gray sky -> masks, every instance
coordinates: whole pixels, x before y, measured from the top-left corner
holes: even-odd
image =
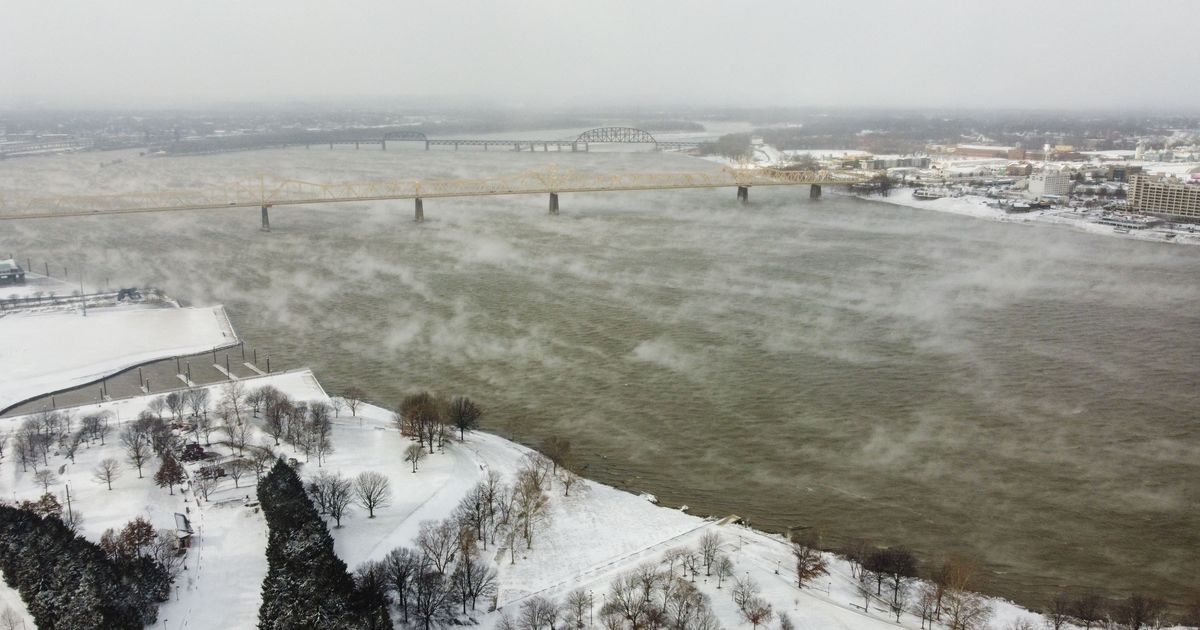
[[[305,1],[301,0],[5,0],[0,22],[0,108],[35,104],[72,105],[172,106],[229,102],[405,96],[478,97],[478,102],[551,106],[588,104],[817,105],[1068,108],[1200,108],[1200,2],[1190,0],[1092,1],[859,0],[853,2],[764,0],[719,2],[667,0],[614,1],[568,0],[407,2],[394,0]]]

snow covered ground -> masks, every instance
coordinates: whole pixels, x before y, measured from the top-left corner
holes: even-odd
[[[212,348],[237,343],[237,338],[222,307],[186,308],[149,308],[135,305],[89,310],[85,318],[79,311],[56,311],[40,313],[14,313],[0,319],[0,406],[1,410],[27,399],[62,389],[82,385],[146,362],[174,356],[203,352]]]
[[[1039,223],[1064,225],[1078,230],[1100,235],[1141,240],[1200,245],[1200,233],[1193,233],[1177,231],[1171,232],[1160,228],[1141,230],[1132,230],[1127,233],[1114,232],[1113,226],[1101,224],[1089,218],[1084,212],[1061,208],[1010,214],[1001,209],[988,206],[986,197],[971,195],[928,200],[913,198],[911,188],[894,188],[888,196],[863,196],[864,199],[897,205],[1010,223],[1033,224]],[[1175,234],[1169,241],[1165,235],[1169,233]]]
[[[14,297],[21,298],[31,297],[39,294],[44,295],[54,294],[60,296],[69,296],[80,288],[78,284],[73,285],[61,280],[39,274],[29,273],[27,269],[25,284],[0,286],[0,298],[10,298]]]
[[[499,572],[498,606],[515,613],[524,599],[535,594],[559,599],[572,588],[594,591],[597,609],[613,577],[646,562],[658,563],[669,549],[695,545],[704,532],[718,532],[723,550],[735,563],[735,577],[751,576],[762,587],[762,595],[801,629],[868,629],[897,627],[887,611],[876,607],[864,612],[847,564],[831,556],[832,574],[801,590],[794,585],[789,547],[780,537],[658,506],[638,496],[592,482],[582,482],[565,498],[559,486],[552,488],[550,519],[535,536],[533,550],[518,547],[515,564],[506,550],[491,547],[488,551]],[[62,497],[69,483],[73,509],[85,514],[81,533],[95,541],[107,527],[118,528],[135,516],[143,516],[160,528],[173,528],[173,513],[186,513],[192,522],[196,538],[172,599],[160,608],[160,625],[165,628],[252,628],[256,624],[260,584],[266,572],[266,526],[259,510],[245,503],[255,498],[254,475],[242,479],[239,488],[227,477],[205,502],[189,491],[172,494],[150,481],[157,464],[147,465],[141,480],[131,467],[109,489],[92,479],[91,471],[107,456],[124,460],[114,429],[105,443],[80,449],[74,464],[59,456],[51,468],[62,467],[59,482],[50,489]],[[401,456],[409,441],[392,426],[390,411],[365,404],[356,417],[337,417],[333,437],[335,450],[322,468],[352,476],[369,469],[388,475],[393,491],[391,503],[370,520],[360,508],[350,514],[334,532],[337,552],[352,569],[365,560],[380,559],[396,546],[412,546],[421,521],[445,519],[470,488],[491,470],[511,479],[529,449],[479,431],[422,461],[416,474]],[[299,401],[329,400],[311,371],[300,370],[243,380],[248,389],[270,383]],[[34,499],[42,493],[32,476],[10,459],[0,469],[0,496],[14,500]],[[715,613],[726,628],[750,627],[740,620],[731,598],[729,581],[719,590],[714,578],[700,577],[697,586],[711,597]],[[130,421],[153,397],[141,397],[75,408],[76,417],[96,411],[108,411],[116,424]],[[996,600],[993,627],[1002,628],[1013,619],[1036,616]],[[18,427],[20,418],[0,420],[0,436]],[[483,628],[495,626],[499,613],[477,616]],[[302,466],[302,476],[314,475],[319,468],[313,461]],[[253,442],[270,445],[272,439],[258,430]],[[906,615],[900,627],[918,627],[916,618]],[[303,456],[282,445],[277,450],[303,461]],[[223,385],[211,385],[211,397],[219,400]],[[230,447],[214,444],[213,451],[230,452]]]

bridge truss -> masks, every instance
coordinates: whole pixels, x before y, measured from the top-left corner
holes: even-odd
[[[469,179],[383,180],[326,183],[262,176],[256,181],[235,181],[196,189],[148,191],[76,196],[22,196],[0,192],[0,220],[8,220],[231,208],[321,204],[390,200],[537,194],[551,194],[556,206],[558,193],[570,193],[738,187],[739,198],[744,201],[750,187],[757,186],[834,185],[858,183],[867,179],[862,173],[835,171],[791,171],[768,169],[723,169],[704,172],[679,172],[602,174],[551,167],[507,176]]]

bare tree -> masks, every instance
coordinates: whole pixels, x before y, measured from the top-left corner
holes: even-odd
[[[209,398],[209,390],[204,387],[199,387],[190,389],[186,391],[186,401],[193,417],[197,417],[207,410]]]
[[[720,550],[721,540],[720,535],[710,530],[704,533],[699,542],[699,548],[700,554],[705,570],[706,577],[711,576],[712,572],[712,568],[716,560]]]
[[[354,491],[358,504],[369,511],[369,518],[374,518],[374,509],[389,505],[391,493],[389,481],[385,475],[374,471],[366,471],[361,473],[355,478]]]
[[[348,479],[343,478],[339,473],[330,474],[327,472],[323,472],[312,481],[318,488],[327,512],[335,519],[336,527],[340,529],[342,518],[348,513],[350,505],[353,499],[352,482]]]
[[[851,538],[841,547],[840,552],[846,559],[850,565],[852,578],[859,578],[862,563],[864,562],[872,547],[871,543],[864,539],[860,538]]]
[[[224,465],[229,476],[235,483],[235,488],[239,488],[240,481],[252,467],[245,459],[237,458],[229,461]]]
[[[356,416],[358,408],[365,397],[365,392],[360,388],[356,386],[352,386],[343,391],[341,398],[343,399],[350,412],[351,416]]]
[[[335,418],[340,417],[340,411],[346,407],[346,402],[340,397],[331,397],[330,404],[335,414]]]
[[[210,493],[217,487],[217,478],[213,476],[197,475],[193,480],[192,487],[204,500],[208,500]]]
[[[125,450],[127,458],[137,468],[139,478],[142,478],[142,466],[151,453],[151,445],[145,432],[136,425],[127,426],[120,434],[121,443]]]
[[[1135,593],[1128,598],[1118,603],[1113,610],[1114,619],[1130,630],[1140,630],[1144,627],[1160,627],[1166,612],[1166,602],[1160,598],[1146,595],[1139,593]]]
[[[157,417],[161,419],[163,410],[167,407],[167,402],[164,396],[158,396],[151,399],[146,408]]]
[[[437,437],[441,434],[444,401],[427,392],[422,392],[407,396],[403,399],[395,416],[394,420],[403,435],[413,437],[420,443],[428,443],[428,448],[430,455],[434,452]]]
[[[183,413],[186,403],[185,396],[186,392],[172,392],[166,395],[165,400],[166,406],[170,411],[173,419],[178,420],[182,418]]]
[[[573,459],[572,449],[570,441],[564,438],[556,436],[551,436],[543,440],[539,449],[543,455],[550,460],[552,467],[551,473],[557,473],[559,467],[565,467],[569,465]]]
[[[392,549],[383,561],[391,589],[396,592],[396,602],[402,613],[404,623],[408,624],[409,604],[409,596],[412,584],[421,566],[418,556],[409,549],[405,548]]]
[[[931,582],[922,582],[918,592],[913,611],[921,620],[921,629],[925,628],[928,623],[928,628],[932,630],[936,612],[939,595],[939,590],[937,586]]]
[[[57,475],[50,469],[43,469],[35,472],[34,477],[35,482],[42,486],[44,492],[48,492],[51,485],[57,483],[58,479]]]
[[[99,483],[107,483],[107,489],[111,491],[111,483],[121,475],[120,464],[115,458],[106,458],[101,460],[93,472],[93,479]]]
[[[461,544],[459,550],[458,561],[451,576],[450,581],[457,592],[464,616],[468,611],[468,605],[475,610],[477,598],[494,594],[496,586],[496,571],[479,558],[474,546],[474,540],[469,536],[461,539],[467,544]]]
[[[581,477],[572,470],[565,467],[560,467],[557,477],[564,492],[564,496],[570,496],[571,488],[575,487],[581,481]]]
[[[819,546],[819,539],[814,532],[795,532],[792,536],[792,549],[796,565],[797,583],[798,587],[802,587],[808,582],[820,576],[828,573],[828,565],[824,555]]]
[[[952,558],[948,563],[947,579],[942,604],[944,613],[948,618],[945,622],[950,630],[974,630],[985,628],[992,613],[990,605],[982,596],[972,590],[978,586],[975,582],[979,570],[976,562],[960,558]]]
[[[429,630],[434,620],[440,616],[447,613],[452,601],[454,592],[449,582],[444,574],[429,567],[421,567],[412,583],[411,603],[413,611],[422,622],[424,630]]]
[[[425,450],[420,443],[413,443],[408,446],[405,451],[405,457],[404,461],[412,463],[412,472],[416,474],[419,461],[425,457]]]
[[[573,628],[580,630],[587,624],[587,613],[592,609],[592,598],[588,592],[581,588],[577,588],[567,593],[564,603],[564,620],[568,628]]]
[[[1045,609],[1044,614],[1048,625],[1054,630],[1062,630],[1063,626],[1070,622],[1072,601],[1068,593],[1064,592],[1059,592],[1055,597],[1051,599]]]
[[[235,421],[231,424],[222,425],[222,430],[226,433],[232,446],[236,448],[239,456],[243,455],[251,434],[251,426],[249,422]]]
[[[441,521],[425,521],[420,524],[417,540],[417,546],[432,563],[438,573],[443,573],[454,555],[459,539],[459,532],[452,522],[448,519]]]
[[[274,464],[276,457],[270,446],[262,445],[251,449],[251,463],[256,476],[256,480],[260,480],[270,467]]]
[[[1105,614],[1105,607],[1104,600],[1097,594],[1093,592],[1086,592],[1081,595],[1072,602],[1071,609],[1071,614],[1078,622],[1083,624],[1086,630],[1090,630],[1093,624],[1097,624],[1104,620]]]
[[[718,579],[718,589],[722,588],[724,580],[732,577],[734,568],[732,561],[727,555],[722,555],[716,562],[715,568]]]
[[[520,528],[528,550],[532,548],[532,540],[536,525],[547,518],[548,497],[542,490],[537,474],[532,468],[525,468],[519,472],[514,494],[514,502],[516,509],[517,524]]]
[[[540,595],[535,595],[522,601],[518,623],[522,630],[553,630],[559,615],[559,607],[557,603],[550,599]]]
[[[460,441],[465,440],[465,432],[475,430],[482,415],[482,410],[469,398],[460,396],[453,398],[449,406],[449,422],[460,431]]]
[[[245,395],[245,386],[243,382],[239,380],[232,380],[225,383],[221,388],[222,394],[222,403],[227,406],[237,421],[241,422],[242,418],[241,416]]]

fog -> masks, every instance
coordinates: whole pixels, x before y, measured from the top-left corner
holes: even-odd
[[[830,192],[819,202],[787,188],[754,188],[750,206],[739,207],[731,190],[562,195],[562,216],[548,217],[543,197],[425,200],[426,224],[413,225],[411,201],[272,209],[272,233],[259,232],[257,209],[6,223],[0,251],[89,268],[89,286],[103,274],[115,285],[154,284],[191,302],[226,304],[239,333],[285,366],[310,365],[333,392],[357,383],[377,402],[389,405],[418,387],[468,393],[488,407],[487,428],[532,444],[550,434],[570,435],[593,477],[715,515],[736,512],[763,527],[814,526],[833,544],[852,534],[911,546],[927,557],[947,549],[980,553],[993,573],[990,588],[1033,604],[1060,584],[1095,586],[1117,594],[1135,587],[1182,598],[1200,531],[1197,341],[1200,257],[1192,248],[1108,238],[1051,227],[1000,224],[847,198]],[[301,178],[482,175],[510,173],[582,157],[556,154],[293,149],[174,159],[135,159],[100,170],[95,154],[0,162],[0,177],[22,190],[99,192],[202,184],[265,168]],[[701,162],[667,154],[592,154],[572,165],[595,171],[701,169]]]
[[[672,0],[659,2],[612,1],[499,3],[471,0],[450,3],[362,0],[346,3],[264,0],[250,4],[210,0],[97,2],[9,0],[0,31],[0,107],[65,106],[187,107],[213,104],[305,100],[350,102],[362,98],[428,99],[535,107],[602,105],[730,105],[789,106],[1095,108],[1193,108],[1200,97],[1194,27],[1200,20],[1200,4],[1186,0],[1153,0],[1135,5],[1119,1],[1009,2],[1001,4],[940,0],[819,3],[766,0],[750,3]]]

